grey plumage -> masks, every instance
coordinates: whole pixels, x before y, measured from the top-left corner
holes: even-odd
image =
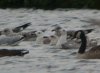
[[[7,36],[3,35],[1,36],[0,37],[0,45],[13,45],[17,44],[23,39],[25,38],[22,36]]]

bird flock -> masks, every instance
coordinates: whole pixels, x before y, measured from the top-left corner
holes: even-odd
[[[95,59],[100,58],[100,52],[99,54],[100,48],[99,50],[100,46],[98,45],[97,44],[97,40],[95,39],[90,40],[88,36],[86,35],[90,33],[95,30],[94,29],[90,29],[74,30],[68,30],[58,25],[53,27],[54,28],[50,30],[46,29],[40,30],[37,31],[37,30],[26,32],[21,32],[27,28],[27,27],[32,25],[31,23],[27,23],[25,24],[24,24],[20,26],[16,27],[12,29],[8,28],[3,29],[5,30],[0,31],[0,45],[7,45],[14,46],[18,45],[21,41],[34,41],[36,44],[41,45],[49,45],[54,47],[58,49],[78,49],[79,47],[78,54],[77,52],[78,56],[76,57],[80,58],[89,59]],[[29,53],[29,51],[25,49],[20,49],[18,50],[14,49],[10,50],[6,49],[0,49],[0,57],[7,56],[24,56],[24,55]],[[86,48],[89,48],[89,50],[85,52]],[[44,33],[48,33],[48,35],[46,34]]]

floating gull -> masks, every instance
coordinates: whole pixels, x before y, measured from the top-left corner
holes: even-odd
[[[2,32],[1,36],[2,35],[11,36],[19,35],[19,33],[15,33],[11,30],[13,29],[5,28]]]
[[[50,45],[56,45],[57,41],[58,41],[59,37],[55,35],[51,35],[50,38],[51,40]]]
[[[90,28],[88,29],[83,29],[71,30],[67,30],[66,33],[68,37],[66,38],[73,38],[76,31],[82,30],[83,31],[87,34],[92,32],[94,29]],[[63,29],[62,27],[57,25],[58,26],[54,26],[56,27],[51,31],[55,31],[55,36],[56,34],[59,38],[61,35],[61,34],[60,30]]]
[[[63,29],[59,26],[57,26],[51,31],[55,31],[55,35],[59,37],[61,36],[60,30]]]
[[[18,35],[24,36],[24,41],[29,41],[32,40],[30,41],[36,40],[36,36],[37,37],[35,32],[37,31],[35,31],[23,32],[16,33],[11,30],[13,29],[5,28],[2,32],[1,30],[1,35],[5,35],[9,37],[16,36],[20,36]]]
[[[77,43],[70,39],[67,39],[67,35],[65,30],[63,28],[61,31],[61,35],[58,40],[56,46],[56,48],[67,49],[73,49],[77,47],[79,46],[76,44]]]
[[[37,36],[36,41],[37,44],[50,44],[51,41],[50,36],[52,33],[53,32],[46,31],[48,32],[38,31],[36,33]]]
[[[38,44],[43,44],[43,32],[41,31],[37,31],[36,34],[37,35],[36,42]]]
[[[67,39],[66,31],[65,30],[61,30],[61,36],[60,36],[58,41],[57,42],[56,47],[58,48],[62,48],[62,44],[66,43],[67,41],[66,37]]]
[[[12,29],[10,28],[5,28],[4,30],[0,31],[1,36],[3,34],[4,35],[8,35],[6,36],[10,35],[9,36],[21,34],[19,33],[26,28],[31,25],[31,23],[27,23],[21,26],[16,27]]]
[[[37,37],[36,32],[37,31],[32,31],[28,32],[23,32],[20,34],[24,36],[24,41],[35,41]]]
[[[36,36],[37,37],[35,32],[37,31],[34,31],[24,32],[14,33],[11,29],[7,28],[6,29],[5,28],[3,32],[2,30],[2,34],[8,36],[15,36],[19,35],[24,36],[24,41],[31,41],[36,40]]]
[[[1,35],[0,38],[0,45],[17,45],[20,41],[24,39],[24,37],[19,35],[20,36],[11,36]]]

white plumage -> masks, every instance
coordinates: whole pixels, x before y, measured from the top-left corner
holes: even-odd
[[[65,30],[61,30],[61,36],[60,36],[56,45],[57,48],[62,48],[62,44],[66,43],[67,41],[67,35]]]
[[[36,40],[36,44],[43,44],[43,32],[41,31],[37,31],[36,33],[37,37]]]

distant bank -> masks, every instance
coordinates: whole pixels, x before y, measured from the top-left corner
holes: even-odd
[[[0,8],[29,8],[44,9],[49,9],[64,8],[85,8],[96,9],[100,9],[100,0],[0,0]]]

